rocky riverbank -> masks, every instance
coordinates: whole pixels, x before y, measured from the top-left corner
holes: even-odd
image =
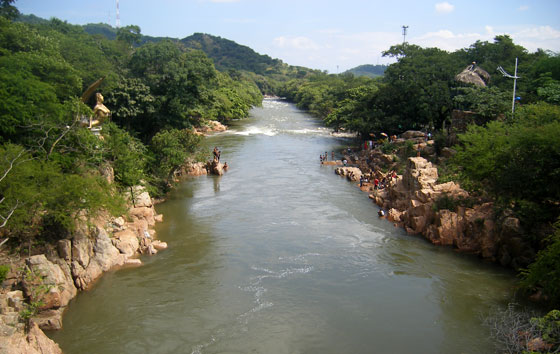
[[[163,218],[156,213],[150,195],[142,186],[132,188],[132,196],[128,195],[130,203],[128,214],[115,218],[104,215],[93,220],[80,222],[76,230],[67,238],[58,241],[56,246],[48,247],[46,252],[23,259],[13,258],[10,271],[0,290],[0,353],[61,353],[59,346],[45,335],[42,330],[56,330],[62,328],[62,315],[67,305],[79,292],[87,289],[105,272],[116,267],[142,264],[137,256],[141,254],[155,254],[160,250],[167,248],[166,243],[157,240],[153,226]]]
[[[396,157],[374,149],[345,155],[345,159],[349,160],[355,167],[337,167],[334,172],[352,181],[362,181],[361,189],[369,194],[370,198],[383,210],[386,218],[397,226],[403,227],[409,234],[421,235],[433,244],[452,247],[458,251],[470,253],[515,269],[535,256],[530,247],[524,247],[521,235],[522,233],[519,220],[508,215],[499,217],[494,214],[493,202],[482,202],[473,198],[455,182],[438,183],[438,169],[424,157],[409,157],[402,173],[393,178],[392,173],[382,171],[381,167],[389,171],[396,167]],[[415,149],[420,153],[424,147],[431,152],[430,144],[419,142]],[[375,188],[372,180],[384,181],[383,188]]]

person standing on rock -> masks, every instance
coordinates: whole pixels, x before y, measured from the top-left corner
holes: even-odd
[[[332,161],[336,160],[335,159],[335,154],[333,150],[331,153]]]
[[[213,153],[215,160],[219,161],[220,160],[220,156],[221,152],[220,151],[217,147],[218,146],[216,146],[213,151]]]

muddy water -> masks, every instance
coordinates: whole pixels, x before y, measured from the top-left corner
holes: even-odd
[[[164,222],[157,227],[159,238],[169,243],[169,249],[152,257],[143,257],[144,266],[110,272],[101,279],[92,290],[79,296],[70,306],[64,318],[64,330],[51,335],[67,353],[490,353],[494,350],[480,317],[492,307],[503,305],[509,300],[513,283],[512,274],[468,256],[458,254],[449,249],[432,246],[420,238],[411,236],[376,216],[378,210],[356,186],[336,176],[332,167],[319,165],[319,154],[345,148],[349,140],[332,136],[311,117],[282,101],[265,100],[262,108],[253,109],[251,118],[233,125],[231,131],[209,138],[209,147],[219,146],[231,169],[223,177],[202,177],[184,182],[165,203],[157,206],[158,213],[164,213]]]

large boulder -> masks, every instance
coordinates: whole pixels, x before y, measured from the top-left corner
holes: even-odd
[[[114,234],[113,243],[116,248],[122,253],[126,255],[127,257],[131,257],[136,254],[139,248],[140,244],[138,238],[134,232],[130,229],[125,229]]]
[[[38,324],[31,323],[30,328],[27,334],[23,332],[18,332],[8,337],[5,337],[0,340],[0,353],[5,354],[62,354],[62,351],[58,345],[44,334],[37,325]]]
[[[410,157],[407,161],[406,169],[403,175],[403,183],[408,190],[412,192],[424,189],[433,189],[433,186],[437,183],[438,175],[437,168],[433,167],[433,165],[425,159],[421,157]]]
[[[207,169],[209,173],[220,176],[224,174],[223,165],[217,159],[213,159],[213,160],[208,162],[207,165]]]
[[[39,308],[44,309],[57,308],[66,306],[71,299],[77,294],[77,290],[75,286],[69,269],[67,263],[60,262],[60,264],[49,261],[44,254],[30,257],[26,261],[28,271],[24,277],[23,282],[23,287],[26,295],[32,301],[40,301],[44,304]]]
[[[402,138],[407,140],[417,138],[423,138],[427,135],[424,132],[418,131],[409,130],[401,134],[401,136]]]

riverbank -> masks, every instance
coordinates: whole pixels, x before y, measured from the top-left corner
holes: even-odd
[[[166,243],[156,239],[155,224],[162,221],[163,216],[156,213],[151,197],[142,186],[132,187],[132,195],[128,193],[129,206],[127,215],[114,218],[106,214],[91,220],[82,219],[78,221],[77,229],[67,238],[61,239],[54,245],[47,245],[44,252],[23,258],[11,256],[10,271],[2,285],[0,296],[0,337],[0,353],[61,353],[60,348],[44,334],[42,330],[58,330],[62,328],[62,316],[69,302],[81,291],[86,291],[105,272],[124,266],[137,266],[142,264],[138,255],[153,255],[167,247]]]
[[[516,268],[525,263],[535,255],[521,246],[521,232],[519,220],[509,215],[497,221],[492,201],[481,201],[473,198],[455,182],[438,183],[438,171],[436,166],[420,155],[425,153],[434,154],[433,143],[417,141],[413,151],[418,151],[418,156],[407,158],[405,166],[397,176],[393,175],[395,169],[399,169],[397,162],[398,157],[392,154],[384,154],[379,148],[344,154],[346,159],[355,167],[338,167],[334,172],[352,181],[357,182],[365,178],[368,182],[362,184],[361,189],[369,194],[369,198],[384,211],[386,218],[396,226],[404,228],[410,235],[420,235],[435,245],[448,246],[461,252],[473,254],[490,261],[499,263],[504,266]],[[376,178],[380,187],[376,189],[373,182]]]
[[[167,244],[156,239],[155,224],[163,220],[163,215],[155,213],[154,204],[162,202],[166,199],[153,200],[143,186],[135,186],[125,196],[128,201],[128,212],[124,215],[114,218],[107,214],[101,215],[93,220],[79,219],[77,229],[70,235],[54,244],[44,246],[44,252],[24,257],[2,253],[2,263],[11,266],[0,290],[0,353],[61,353],[59,346],[45,335],[44,331],[60,330],[62,326],[62,316],[69,302],[81,291],[87,291],[105,272],[127,266],[138,266],[142,264],[139,255],[154,255],[158,252],[167,248]],[[205,163],[188,162],[178,170],[174,177],[178,180],[186,176],[198,176],[206,174],[222,175],[227,168],[217,160],[212,160]],[[212,133],[225,131],[227,127],[216,121],[210,121],[207,125],[197,130],[197,134],[206,135]],[[112,171],[108,171],[109,179],[112,184]]]

